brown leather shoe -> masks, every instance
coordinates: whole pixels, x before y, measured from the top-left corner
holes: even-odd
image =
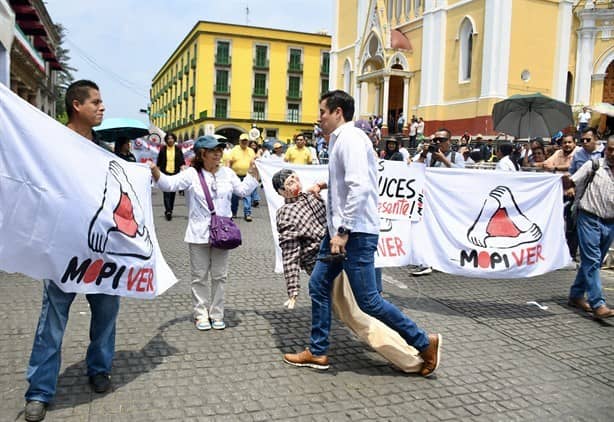
[[[288,364],[300,367],[309,367],[320,370],[327,370],[329,367],[329,362],[327,356],[316,356],[311,353],[309,349],[304,349],[306,350],[297,354],[284,354],[284,362],[288,363]]]
[[[436,371],[438,367],[440,362],[442,338],[441,334],[428,334],[429,346],[420,354],[424,362],[420,374],[425,377],[429,377]]]
[[[568,301],[568,305],[571,307],[575,308],[580,309],[586,312],[592,312],[592,309],[585,298],[582,297],[578,298],[573,298],[569,297]]]
[[[593,310],[593,317],[596,319],[603,319],[607,318],[614,317],[614,310],[604,305],[601,306]]]

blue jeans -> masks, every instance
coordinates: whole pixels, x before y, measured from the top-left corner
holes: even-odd
[[[243,210],[244,216],[251,215],[251,209],[252,197],[253,196],[249,195],[243,198]],[[231,211],[233,216],[236,216],[238,211],[240,197],[233,194],[231,198]],[[245,176],[239,176],[241,182]]]
[[[76,293],[65,293],[50,280],[44,280],[44,287],[41,312],[35,336],[27,373],[27,379],[30,385],[25,395],[26,400],[36,400],[49,403],[54,397],[61,364],[61,351],[62,341],[69,314],[70,307],[75,297]],[[120,297],[102,294],[86,294],[91,309],[90,340],[86,358],[88,377],[101,373],[110,374],[115,347],[116,318],[119,310],[120,302]]]
[[[325,355],[329,345],[329,336],[331,321],[331,293],[333,282],[343,269],[346,273],[357,303],[361,310],[371,316],[381,321],[400,334],[406,342],[422,352],[429,344],[427,334],[392,304],[383,299],[378,289],[374,264],[374,257],[378,240],[378,235],[362,233],[350,233],[346,248],[346,260],[339,262],[329,262],[317,261],[309,281],[309,290],[312,303],[312,325],[310,343],[310,350],[315,355]],[[327,234],[322,241],[319,256],[330,255],[330,238]]]
[[[251,201],[250,202],[250,206],[251,208],[251,204],[255,201],[259,202],[260,200],[260,198],[258,190],[259,190],[258,187],[257,188],[253,190],[250,196]]]
[[[570,298],[575,299],[583,298],[586,292],[588,301],[593,310],[605,304],[600,277],[600,268],[603,261],[614,238],[614,223],[608,224],[595,216],[585,213],[579,210],[577,220],[577,228],[579,248],[581,263],[574,282],[570,290]]]

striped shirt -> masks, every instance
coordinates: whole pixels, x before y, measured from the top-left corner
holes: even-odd
[[[586,185],[593,170],[593,165],[592,160],[587,161],[571,177],[571,179],[577,187],[576,195],[581,198],[579,202],[578,208],[592,214],[604,219],[610,219],[614,218],[614,178],[612,169],[605,159],[599,159],[599,166],[592,181],[588,187]]]
[[[286,198],[283,206],[277,210],[276,218],[279,237],[279,245],[282,251],[283,266],[288,296],[292,297],[298,295],[300,287],[299,282],[300,267],[311,275],[320,246],[326,230],[326,213],[323,200],[312,194],[301,193],[296,198]]]

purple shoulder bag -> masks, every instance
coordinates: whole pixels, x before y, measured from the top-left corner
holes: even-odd
[[[232,219],[228,217],[223,217],[216,214],[209,190],[204,177],[202,170],[198,172],[200,180],[205,196],[211,214],[210,233],[210,245],[215,248],[228,250],[236,248],[242,244],[241,234],[239,229]]]

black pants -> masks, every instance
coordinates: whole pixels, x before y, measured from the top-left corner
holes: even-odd
[[[577,228],[576,215],[572,214],[571,207],[574,200],[570,200],[564,208],[565,226],[565,234],[568,247],[571,256],[574,260],[576,258],[578,249],[578,241]]]
[[[172,213],[174,206],[175,199],[176,193],[174,192],[163,192],[163,196],[165,211],[165,213]]]

